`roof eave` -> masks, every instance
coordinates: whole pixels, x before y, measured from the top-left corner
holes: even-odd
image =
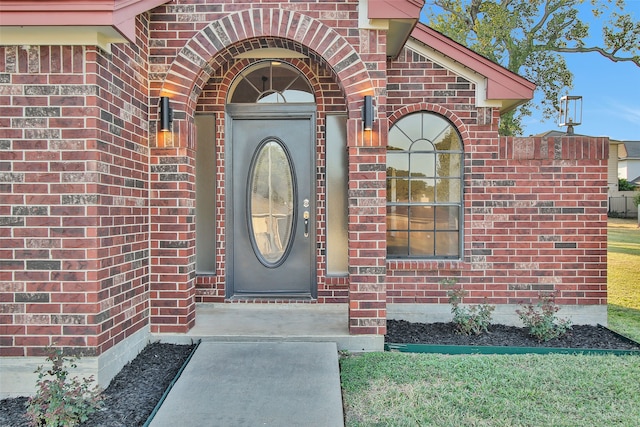
[[[12,44],[23,37],[29,38],[24,43],[35,44],[58,44],[57,39],[65,40],[69,37],[60,37],[65,28],[76,29],[71,32],[79,33],[78,28],[88,29],[95,28],[93,35],[78,40],[76,44],[84,44],[85,40],[98,39],[107,39],[108,43],[119,42],[135,42],[135,20],[136,16],[167,2],[168,0],[54,0],[27,1],[12,0],[0,2],[0,12],[3,18],[0,24],[0,44]],[[32,28],[38,26],[41,30],[34,35],[24,31],[20,27]],[[83,31],[82,33],[91,33],[91,31]],[[67,41],[59,44],[69,44]]]
[[[487,81],[486,86],[486,100],[500,102],[501,106],[501,114],[510,111],[527,102],[533,98],[535,88],[535,84],[469,49],[422,23],[418,23],[412,34],[412,37],[464,66],[485,77]]]
[[[387,49],[386,53],[387,57],[393,58],[397,57],[419,21],[420,14],[425,0],[367,0],[367,18],[370,20],[384,20],[388,22],[387,39]]]

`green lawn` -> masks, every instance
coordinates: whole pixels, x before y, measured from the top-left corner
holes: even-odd
[[[637,220],[610,219],[608,230],[608,281],[609,327],[640,342],[640,230],[637,226]]]
[[[621,426],[638,426],[640,418],[640,356],[624,356],[514,355],[457,356],[396,353],[386,352],[343,357],[340,362],[346,422],[346,426]],[[609,327],[640,341],[640,232],[634,220],[611,220],[609,224],[608,288],[609,292]]]
[[[637,426],[640,419],[640,356],[511,355],[507,356],[457,356],[397,353],[369,353],[341,358],[343,392],[347,427],[356,426],[629,426]]]

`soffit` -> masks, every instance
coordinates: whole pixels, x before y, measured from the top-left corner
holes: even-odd
[[[386,55],[389,57],[396,57],[403,47],[417,23],[419,19],[422,8],[424,4],[424,0],[360,0],[361,22],[359,27],[364,28],[387,29],[387,36]],[[361,20],[366,16],[366,21]]]
[[[0,0],[0,45],[90,45],[95,44],[107,50],[110,43],[135,42],[135,17],[140,14],[167,2],[167,0],[40,0],[34,1]]]
[[[502,112],[506,112],[511,110],[533,98],[533,93],[535,89],[535,84],[465,47],[422,23],[418,23],[410,36],[422,44],[426,55],[430,52],[435,53],[440,59],[455,65],[459,69],[463,69],[462,74],[476,83],[482,83],[483,91],[478,100],[479,106],[483,103],[500,106]],[[478,82],[477,76],[481,76],[484,81]]]

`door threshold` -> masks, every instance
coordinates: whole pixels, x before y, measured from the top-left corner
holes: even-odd
[[[251,302],[256,303],[312,303],[318,301],[308,293],[306,294],[281,294],[275,295],[253,294],[245,294],[235,295],[229,298],[225,299],[225,302],[235,303],[247,303]]]

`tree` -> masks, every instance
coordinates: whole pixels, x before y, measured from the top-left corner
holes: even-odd
[[[521,117],[531,115],[533,107],[541,109],[544,118],[554,117],[558,110],[559,99],[572,85],[574,74],[568,69],[563,54],[595,52],[615,62],[630,61],[640,67],[640,24],[632,15],[624,13],[625,0],[590,0],[593,16],[603,21],[601,42],[590,47],[586,42],[592,35],[588,24],[581,18],[578,6],[584,4],[586,0],[428,0],[423,12],[429,25],[447,36],[532,81],[543,94],[541,105],[537,106],[530,102],[520,107],[517,112],[503,115],[501,123],[501,133],[507,135],[522,133]]]

